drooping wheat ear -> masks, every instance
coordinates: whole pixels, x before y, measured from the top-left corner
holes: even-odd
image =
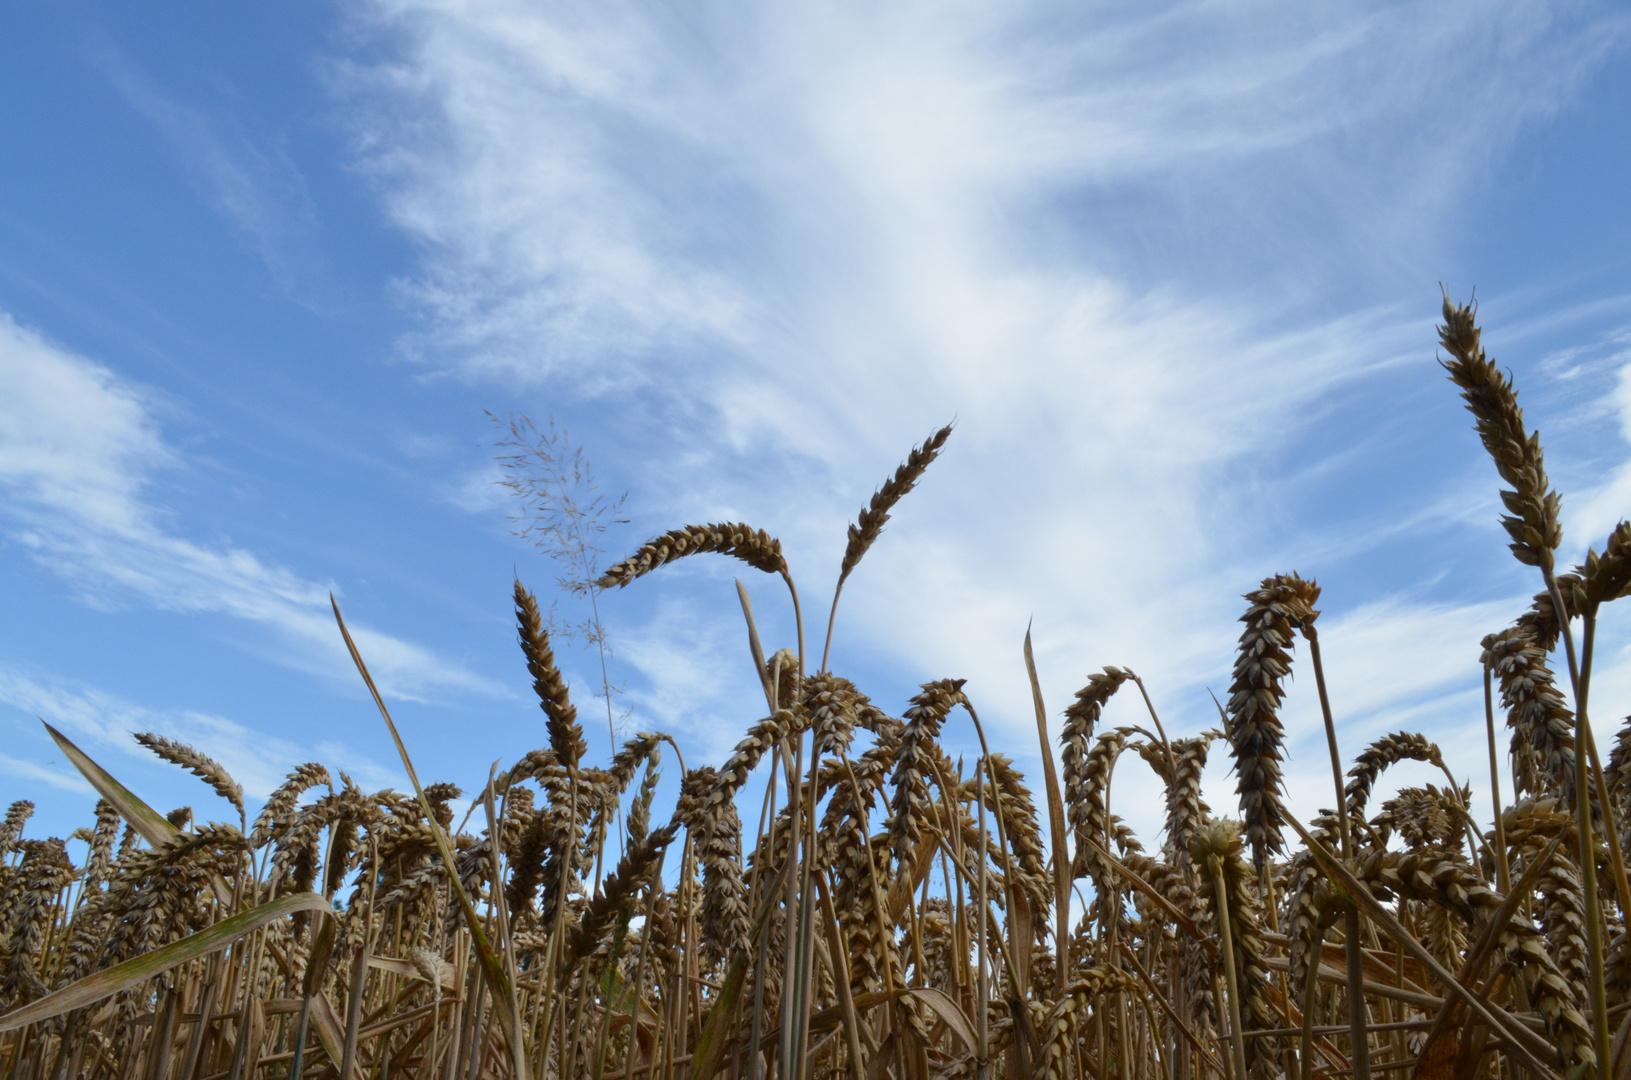
[[[586,854],[583,841],[589,822],[603,802],[601,788],[603,775],[600,770],[580,768],[574,778],[560,763],[553,750],[537,750],[527,753],[510,771],[510,782],[531,777],[545,791],[545,803],[539,812],[547,821],[546,839],[547,855],[541,873],[540,917],[544,926],[553,925],[562,888],[562,873],[566,874],[566,894],[570,895],[576,886],[578,873],[592,864],[592,858]]]
[[[1455,912],[1471,925],[1492,914],[1502,900],[1471,868],[1442,852],[1427,851],[1404,853],[1373,849],[1361,862],[1356,874],[1384,900],[1393,895],[1402,899],[1437,904]],[[1521,915],[1512,918],[1496,939],[1499,951],[1515,969],[1528,992],[1532,1006],[1542,1014],[1567,1068],[1594,1060],[1590,1025],[1580,1009],[1585,987],[1569,983],[1539,932]],[[1509,809],[1506,817],[1523,837],[1525,816],[1545,821],[1550,829],[1568,829],[1573,816],[1562,812],[1554,801]]]
[[[1451,967],[1458,965],[1466,953],[1468,945],[1468,926],[1452,912],[1437,905],[1426,905],[1409,908],[1419,930],[1417,934],[1421,942],[1439,963]]]
[[[1501,521],[1512,540],[1511,549],[1521,563],[1552,571],[1555,551],[1562,539],[1559,494],[1550,488],[1538,435],[1527,432],[1511,378],[1490,361],[1481,346],[1475,305],[1456,305],[1445,295],[1443,309],[1444,324],[1439,327],[1440,342],[1451,356],[1440,362],[1461,391],[1482,442],[1510,490],[1500,494],[1508,513]]]
[[[520,645],[526,658],[534,689],[546,718],[546,727],[557,759],[570,772],[576,769],[586,749],[581,726],[576,721],[576,709],[570,702],[567,684],[556,666],[548,635],[543,625],[540,611],[533,595],[517,580],[514,585],[514,599]]]
[[[273,829],[283,826],[305,792],[318,784],[332,786],[330,775],[323,765],[316,763],[304,763],[290,773],[284,783],[273,791],[251,829],[250,842],[257,849],[265,845],[271,837]]]
[[[1381,773],[1389,767],[1401,761],[1409,760],[1441,764],[1440,749],[1423,735],[1400,731],[1378,739],[1359,754],[1349,772],[1349,779],[1345,791],[1347,812],[1351,818],[1362,819],[1371,793]]]
[[[375,823],[383,816],[377,805],[361,793],[350,779],[342,774],[344,785],[340,791],[323,796],[314,803],[293,813],[285,825],[274,826],[271,833],[278,846],[272,861],[275,882],[288,878],[300,889],[313,887],[320,855],[320,835],[324,828],[331,830],[327,859],[328,875],[318,890],[331,896],[356,855],[356,826]]]
[[[1503,814],[1503,824],[1509,847],[1517,854],[1538,843],[1543,848],[1547,840],[1569,829],[1570,815],[1568,808],[1555,796],[1537,798],[1526,798],[1506,808]]]
[[[1380,842],[1385,845],[1395,833],[1402,838],[1408,850],[1417,851],[1429,847],[1442,850],[1454,848],[1461,833],[1458,796],[1430,784],[1423,787],[1406,787],[1382,804],[1382,811],[1372,823]]]
[[[1533,639],[1544,652],[1549,654],[1557,648],[1562,631],[1563,622],[1559,620],[1552,595],[1548,588],[1534,595],[1529,609],[1519,616],[1514,625]],[[1584,578],[1577,572],[1571,571],[1555,575],[1554,579],[1568,619],[1580,617],[1587,607]]]
[[[545,861],[555,834],[555,827],[548,814],[533,809],[522,818],[518,815],[513,845],[509,851],[510,876],[505,888],[512,920],[524,921],[534,913],[533,902],[543,874]],[[518,792],[511,792],[512,801]]]
[[[596,949],[605,933],[619,917],[628,913],[640,889],[649,882],[659,856],[675,838],[681,822],[672,821],[628,848],[616,869],[604,882],[588,905],[579,924],[572,932],[570,943],[570,956],[572,964],[592,954]]]
[[[596,583],[599,588],[623,587],[668,562],[690,555],[713,552],[734,557],[766,573],[787,574],[788,570],[780,542],[765,532],[740,523],[709,524],[684,526],[650,540],[633,555],[611,567]]]
[[[929,775],[926,758],[930,746],[938,739],[941,728],[951,709],[967,700],[961,689],[966,679],[943,679],[921,684],[921,692],[911,699],[911,705],[903,714],[906,724],[895,758],[894,787],[889,828],[895,860],[904,870],[917,850],[923,836],[922,812],[929,804]]]
[[[726,762],[716,771],[709,769],[714,787],[705,797],[705,801],[731,801],[766,753],[771,752],[790,732],[801,727],[795,714],[791,710],[779,709],[770,716],[751,725]]]
[[[917,973],[924,985],[943,990],[951,985],[957,954],[957,939],[953,929],[954,909],[944,897],[931,897],[920,909],[917,927],[908,926],[905,952],[913,956],[920,947],[924,960],[924,969]],[[921,929],[921,943],[911,940],[917,929]]]
[[[662,734],[642,732],[626,742],[613,758],[611,767],[607,775],[607,788],[609,795],[620,796],[626,790],[637,769],[651,758],[660,758],[660,745],[668,737]]]
[[[0,1001],[15,1004],[44,994],[49,989],[41,980],[41,952],[57,895],[76,876],[63,840],[52,838],[44,840],[24,840],[18,846],[25,855],[10,890],[16,894],[9,898],[9,939],[4,942],[4,962],[0,969]]]
[[[823,672],[804,680],[802,706],[809,714],[814,734],[816,749],[824,756],[846,753],[853,740],[853,731],[858,719],[858,706],[865,700],[850,681],[827,672]]]
[[[1283,681],[1290,672],[1290,648],[1295,630],[1311,625],[1319,614],[1313,607],[1321,593],[1318,585],[1293,573],[1265,578],[1259,589],[1245,595],[1250,605],[1240,621],[1247,625],[1241,634],[1227,709],[1227,734],[1232,747],[1246,841],[1251,845],[1254,865],[1261,872],[1269,854],[1283,851],[1282,825],[1278,802],[1283,794],[1281,767],[1284,730],[1278,714],[1284,696]]]
[[[1328,876],[1311,855],[1302,852],[1292,860],[1292,880],[1288,890],[1287,913],[1283,923],[1289,942],[1288,982],[1292,992],[1300,997],[1304,995],[1314,962],[1320,955],[1325,934],[1334,922],[1338,912],[1336,897]],[[1336,843],[1335,823],[1333,819],[1320,841],[1330,844]]]
[[[1605,778],[1610,790],[1611,797],[1623,816],[1631,819],[1631,716],[1626,716],[1616,736],[1615,743],[1605,770]]]
[[[1130,677],[1130,672],[1108,665],[1102,672],[1091,675],[1086,686],[1077,692],[1075,702],[1065,710],[1065,723],[1061,734],[1064,793],[1067,812],[1076,840],[1073,876],[1078,877],[1087,872],[1088,863],[1084,863],[1081,820],[1088,811],[1084,805],[1089,781],[1087,761],[1092,743],[1094,729],[1108,700]]]
[[[340,886],[343,879],[366,855],[358,829],[373,830],[384,820],[384,813],[378,804],[361,790],[349,776],[342,772],[343,789],[319,801],[319,806],[329,821],[330,840],[327,861],[328,870],[324,888],[325,894],[332,895]]]
[[[1546,660],[1546,652],[1525,626],[1519,625],[1483,639],[1484,659],[1499,682],[1502,706],[1507,709],[1507,724],[1512,730],[1512,750],[1518,795],[1558,794],[1573,806],[1576,773],[1573,713],[1566,705]]]
[[[1541,900],[1539,914],[1548,954],[1555,962],[1566,983],[1578,993],[1573,1005],[1582,1012],[1589,984],[1589,966],[1585,920],[1592,916],[1585,907],[1583,887],[1577,863],[1560,848],[1543,871],[1535,889]]]
[[[109,889],[107,904],[114,921],[102,953],[104,963],[113,963],[144,953],[203,927],[214,899],[210,886],[211,877],[233,873],[247,844],[235,826],[208,823],[195,832],[179,834],[161,847],[132,853]]]
[[[1510,931],[1502,936],[1501,946],[1512,966],[1516,969],[1534,1008],[1545,1020],[1548,1033],[1557,1043],[1561,1060],[1570,1071],[1582,1064],[1595,1062],[1591,1026],[1582,1011],[1585,989],[1567,980],[1543,938],[1526,925],[1517,928],[1521,933]]]
[[[231,803],[239,812],[241,817],[245,816],[242,787],[235,781],[221,764],[188,745],[175,742],[154,733],[149,732],[134,735],[135,740],[161,758],[185,769],[204,780],[217,794]]]
[[[868,505],[860,511],[857,521],[848,529],[848,541],[841,565],[839,583],[840,587],[879,536],[894,506],[912,489],[941,451],[954,427],[949,424],[936,431],[919,446],[915,447],[895,472],[873,495]]]
[[[411,910],[443,882],[447,877],[445,865],[439,859],[426,861],[403,875],[391,887],[380,894],[376,902],[377,911],[387,912],[396,905],[402,905],[404,909],[404,921],[408,923]]]
[[[626,829],[631,844],[644,840],[650,829],[651,809],[660,775],[660,751],[656,751],[647,759],[644,776],[641,785],[628,813]]]
[[[896,745],[904,732],[905,723],[900,719],[889,715],[874,705],[864,695],[859,697],[856,708],[857,720],[860,726],[875,735],[878,744]]]
[[[451,801],[460,798],[463,793],[461,788],[456,784],[444,781],[430,784],[424,788],[425,799],[430,805],[438,824],[444,829],[452,827],[453,811],[450,805]]]

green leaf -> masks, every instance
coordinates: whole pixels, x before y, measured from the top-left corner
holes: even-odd
[[[169,821],[121,784],[50,724],[44,723],[45,727],[59,748],[102,797],[106,798],[131,825],[156,849],[167,843],[180,832]]]
[[[91,1004],[134,987],[172,968],[223,949],[259,927],[300,911],[327,911],[329,902],[317,893],[304,892],[281,897],[251,910],[224,920],[200,932],[81,979],[13,1012],[0,1017],[0,1032],[18,1029]]]

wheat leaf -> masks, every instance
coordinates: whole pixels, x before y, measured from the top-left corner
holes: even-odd
[[[282,897],[225,920],[197,933],[74,982],[26,1006],[0,1017],[0,1032],[13,1030],[81,1008],[136,986],[181,964],[209,955],[230,945],[253,930],[296,912],[328,910],[329,904],[321,895],[305,892]]]

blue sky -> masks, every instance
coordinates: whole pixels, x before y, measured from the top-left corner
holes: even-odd
[[[298,761],[317,759],[372,786],[400,782],[390,745],[334,633],[326,596],[338,594],[426,776],[466,784],[546,740],[514,642],[507,595],[515,573],[550,600],[556,569],[512,533],[487,410],[557,418],[627,505],[613,555],[684,521],[744,519],[783,538],[817,639],[849,519],[914,442],[955,416],[949,448],[845,588],[833,662],[892,712],[927,678],[962,676],[1000,745],[1030,771],[1038,752],[1019,648],[1028,619],[1054,717],[1099,665],[1129,665],[1144,675],[1170,731],[1215,723],[1208,691],[1227,688],[1241,594],[1267,573],[1296,569],[1325,586],[1323,637],[1345,752],[1401,726],[1439,738],[1458,773],[1484,788],[1477,640],[1513,619],[1537,585],[1504,551],[1494,476],[1433,356],[1439,285],[1480,297],[1490,350],[1514,372],[1564,498],[1571,559],[1631,510],[1630,17],[1609,4],[783,4],[355,2],[275,5],[10,5],[0,20],[0,799],[36,800],[40,833],[86,822],[92,799],[41,732],[47,718],[156,804],[227,814],[196,781],[146,756],[128,734],[153,728],[216,755],[259,797]],[[602,598],[628,730],[670,730],[693,763],[718,760],[758,713],[730,563],[697,558]],[[1288,698],[1296,805],[1330,802],[1311,678]],[[1630,615],[1608,617],[1593,710],[1604,741],[1631,705]],[[768,647],[792,643],[792,622],[776,583],[746,570]],[[1114,801],[1148,839],[1157,825],[1148,779],[1129,769]],[[588,719],[599,663],[572,647],[561,656]],[[1221,746],[1207,780],[1214,808],[1233,810]],[[1143,713],[1118,700],[1109,719],[1137,723]],[[604,720],[585,725],[604,755]]]

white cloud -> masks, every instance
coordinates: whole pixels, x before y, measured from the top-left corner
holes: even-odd
[[[1582,551],[1587,544],[1601,551],[1603,539],[1621,521],[1631,517],[1631,459],[1614,468],[1600,487],[1587,495],[1578,511],[1571,507],[1566,519],[1567,533],[1572,545]],[[1625,443],[1631,443],[1631,332],[1622,330],[1612,342],[1617,348],[1611,359],[1619,369],[1615,389],[1603,404],[1615,410],[1620,434]]]
[[[332,741],[318,746],[306,746],[275,735],[250,729],[225,717],[189,710],[155,710],[77,682],[0,668],[0,702],[53,724],[118,778],[125,767],[105,755],[112,753],[147,764],[158,760],[130,736],[149,731],[190,745],[220,762],[243,788],[250,803],[264,799],[296,765],[310,761],[337,763],[370,788],[405,787],[405,777],[350,747]],[[5,756],[0,765],[12,771],[74,792],[95,793],[71,771]]]
[[[639,685],[630,688],[627,697],[614,697],[614,708],[634,707],[638,729],[663,729],[679,738],[688,755],[694,752],[698,758],[692,765],[722,760],[741,737],[748,722],[738,714],[742,687],[756,687],[744,622],[728,625],[715,621],[696,604],[665,597],[657,602],[655,617],[615,641],[619,661],[639,674]],[[576,665],[593,678],[574,681],[582,723],[600,725],[602,719],[590,710],[603,709],[603,701],[591,701],[588,694],[599,689],[598,669],[590,672],[592,654]],[[762,715],[762,695],[756,704]],[[771,652],[778,646],[766,644]]]
[[[95,797],[95,791],[83,778],[60,770],[46,767],[34,762],[0,754],[0,769],[11,775],[32,781],[39,782],[70,793]]]
[[[207,546],[177,535],[167,514],[150,500],[148,488],[157,471],[182,465],[180,457],[164,441],[146,394],[103,366],[61,349],[0,311],[0,484],[8,492],[3,511],[18,542],[42,565],[78,587],[88,599],[105,604],[133,598],[168,611],[223,614],[271,628],[283,644],[280,660],[302,669],[352,681],[355,677],[327,604],[332,586],[310,581],[239,548]],[[451,692],[504,693],[488,681],[422,647],[364,627],[352,628],[359,646],[382,685],[398,696],[423,698]]]

